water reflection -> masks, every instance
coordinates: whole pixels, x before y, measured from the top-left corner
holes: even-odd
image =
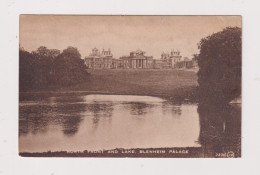
[[[215,153],[225,153],[231,151],[237,156],[241,155],[240,143],[241,133],[241,107],[232,105],[212,105],[200,103],[198,104],[178,104],[155,97],[137,96],[95,95],[67,95],[69,94],[55,95],[51,94],[47,95],[35,95],[20,97],[19,110],[19,147],[20,151],[35,152],[64,150],[69,151],[97,150],[102,149],[127,148],[140,148],[181,147],[201,147],[205,157],[215,157]]]
[[[172,114],[174,116],[181,116],[182,111],[181,109],[181,105],[179,104],[174,104],[173,102],[169,102],[167,101],[163,103],[162,102],[162,107],[163,113],[164,115],[168,114]]]
[[[47,128],[50,121],[50,118],[46,117],[46,113],[50,112],[51,110],[52,109],[48,106],[39,106],[33,105],[31,106],[26,106],[20,107],[19,112],[20,116],[19,125],[19,134],[26,134],[30,132],[34,133],[32,134],[36,134],[39,132],[43,133],[47,131]]]
[[[80,113],[85,111],[85,104],[75,103],[76,102],[83,102],[83,97],[76,97],[68,96],[70,97],[59,98],[60,97],[36,98],[39,101],[35,101],[35,103],[30,103],[26,102],[19,106],[19,134],[21,135],[30,133],[36,134],[39,132],[43,133],[48,131],[48,127],[54,127],[54,128],[58,126],[62,127],[62,130],[65,135],[71,135],[75,134],[78,130],[79,125],[82,119]],[[67,103],[71,100],[74,103]],[[32,98],[35,99],[35,96]],[[31,100],[33,99],[28,99]]]
[[[64,117],[62,121],[63,131],[63,133],[70,136],[71,135],[75,135],[73,134],[77,133],[79,126],[79,125],[81,121],[82,120],[80,116],[74,115],[76,116],[70,115],[65,117]]]
[[[35,96],[31,98],[27,97],[20,101],[19,114],[19,147],[20,151],[26,151],[30,152],[39,151],[46,151],[50,150],[55,151],[61,150],[76,151],[106,149],[123,148],[148,148],[152,147],[156,148],[163,147],[199,147],[198,140],[200,128],[199,127],[199,119],[196,105],[192,104],[175,105],[175,104],[159,98],[142,96],[133,96],[93,95],[61,95],[55,96],[51,95],[39,98]]]
[[[241,109],[240,105],[219,105],[199,104],[198,109],[199,116],[200,120],[200,132],[199,141],[203,147],[204,153],[206,157],[215,157],[217,153],[227,153],[233,151],[236,157],[241,155]]]
[[[113,110],[113,106],[112,102],[108,102],[104,103],[105,102],[101,103],[96,101],[91,104],[86,104],[85,109],[87,113],[91,113],[88,115],[92,116],[92,120],[94,125],[97,126],[100,119],[101,118],[109,118],[107,119],[111,120]]]
[[[153,108],[154,105],[153,104],[149,104],[142,102],[130,102],[128,103],[124,103],[125,108],[130,111],[130,114],[139,116],[143,116],[143,115],[147,114],[150,109]]]

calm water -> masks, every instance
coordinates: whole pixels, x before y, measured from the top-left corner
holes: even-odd
[[[237,149],[239,145],[240,131],[240,107],[229,107],[221,112],[215,107],[203,106],[196,104],[176,104],[160,98],[144,96],[110,95],[86,95],[78,94],[50,95],[25,94],[20,95],[19,112],[19,152],[26,152],[67,151],[99,150],[102,149],[127,148],[149,148],[172,147],[203,147],[207,149],[214,150],[222,149],[226,145],[219,146],[220,143],[233,143],[237,145],[233,149]],[[213,113],[214,119],[211,118]],[[226,115],[230,116],[227,119]]]

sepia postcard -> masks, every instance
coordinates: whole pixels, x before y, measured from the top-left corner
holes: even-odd
[[[241,106],[242,38],[242,16],[166,16],[90,15],[20,15],[19,24],[19,155],[25,157],[109,157],[194,158],[241,158]]]

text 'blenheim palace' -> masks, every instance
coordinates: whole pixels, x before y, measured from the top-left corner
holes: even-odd
[[[182,58],[182,57],[179,50],[174,51],[174,49],[169,53],[167,53],[163,52],[160,59],[154,59],[153,56],[146,56],[144,51],[138,49],[135,51],[130,52],[130,56],[123,56],[118,59],[114,58],[112,53],[110,49],[106,50],[103,49],[101,52],[96,48],[93,48],[91,53],[85,59],[85,63],[87,67],[87,68],[92,69],[165,69],[180,68],[184,68],[188,69],[197,67],[197,63],[195,60],[191,60],[186,57]]]

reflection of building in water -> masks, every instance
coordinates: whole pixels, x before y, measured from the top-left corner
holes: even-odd
[[[93,48],[92,50],[92,54],[91,52],[88,57],[85,58],[85,63],[87,67],[88,68],[97,69],[112,68],[112,64],[113,56],[109,48],[107,51],[103,49],[101,53],[100,52],[97,48]]]

